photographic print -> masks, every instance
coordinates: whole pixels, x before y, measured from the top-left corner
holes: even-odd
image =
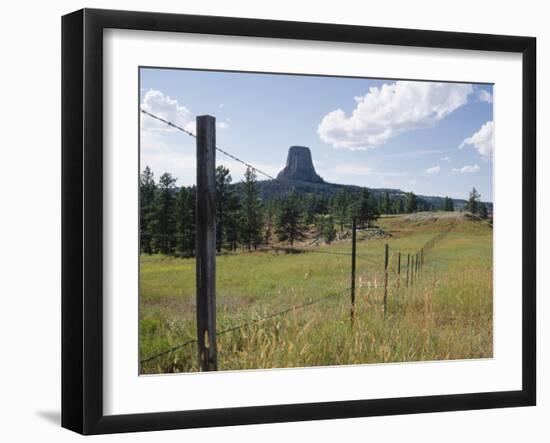
[[[221,370],[246,370],[493,358],[493,84],[242,72],[140,67],[139,72],[139,164],[140,231],[139,334],[140,374],[158,374]],[[215,138],[215,304],[207,306],[211,317],[206,330],[199,326],[197,283],[197,207],[205,202],[197,198],[197,115],[216,118],[210,132]]]

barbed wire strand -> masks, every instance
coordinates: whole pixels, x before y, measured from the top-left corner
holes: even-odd
[[[295,247],[273,246],[263,246],[257,250],[261,252],[274,251],[283,251],[293,253],[314,253],[323,254],[344,256],[351,257],[353,253],[333,251],[329,251],[318,249],[299,248]],[[140,235],[144,237],[181,238],[186,236],[182,234],[155,234],[141,233]],[[357,258],[364,260],[376,265],[383,266],[383,264],[373,259],[366,255],[362,254],[356,254]]]
[[[337,255],[351,257],[353,254],[350,252],[326,251],[327,250],[313,249],[300,248],[290,247],[276,247],[272,247],[262,248],[262,250],[287,251],[285,252],[308,253],[308,252],[315,253],[333,255]],[[383,266],[382,263],[376,261],[372,259],[368,256],[363,254],[356,254],[356,258],[362,259],[368,261],[373,264]]]
[[[295,191],[295,185],[279,179],[254,166],[247,162],[230,153],[226,150],[216,146],[215,149],[230,158],[261,174],[270,179],[290,188]],[[185,133],[190,136],[196,138],[196,135],[190,131],[165,119],[140,108],[140,111],[144,114],[152,118],[162,122]],[[364,256],[356,255],[358,257],[377,265],[382,266],[382,264]],[[322,251],[308,251],[309,252],[316,252],[320,253]],[[321,253],[329,253],[328,251],[324,251]],[[341,253],[342,255],[346,255],[345,253]]]
[[[230,158],[263,175],[268,178],[284,185],[290,187],[294,189],[294,185],[291,184],[277,178],[254,166],[247,162],[239,158],[216,145],[215,149]],[[141,108],[140,107],[140,111],[145,114],[152,118],[160,121],[172,127],[181,131],[194,138],[198,137],[190,131],[175,124],[168,120],[164,119]]]
[[[344,290],[330,294],[304,303],[299,305],[295,305],[280,311],[261,318],[252,320],[221,331],[215,335],[218,336],[243,328],[250,325],[260,323],[301,308],[315,304],[350,290],[350,287]],[[289,187],[295,188],[294,186],[267,173],[221,148],[216,145],[215,149],[228,157],[265,176],[270,179]],[[171,353],[186,346],[197,343],[197,339],[192,339],[159,353],[146,358],[140,361],[141,364]],[[197,136],[190,131],[165,119],[140,108],[141,112],[146,115],[180,131],[194,138]],[[325,251],[306,249],[276,247],[271,250],[279,250],[320,253],[338,255],[350,256],[353,254],[333,251]],[[356,257],[363,259],[377,265],[382,266],[382,264],[363,255],[356,254]],[[433,242],[438,241],[434,237]],[[440,235],[438,240],[442,237]]]
[[[216,333],[216,336],[220,336],[251,325],[260,323],[295,310],[303,308],[342,294],[350,290],[350,288],[346,288],[346,289],[332,293],[322,297],[312,300],[310,300],[304,303],[292,306],[283,310],[273,313],[261,318],[248,321],[225,329]],[[166,350],[148,357],[140,361],[140,364],[142,364],[171,353],[186,346],[197,343],[198,339],[192,339]]]
[[[223,330],[217,333],[216,336],[218,336],[226,334],[253,324],[257,324],[298,309],[315,304],[338,295],[340,295],[350,290],[352,288],[348,288],[330,294],[298,305],[294,305],[281,311],[276,312],[262,318],[251,320]],[[139,361],[141,365],[155,359],[171,353],[186,346],[197,343],[198,339],[192,339],[159,353]],[[438,234],[428,241],[425,246],[430,243],[433,245],[447,236],[455,226],[451,226],[448,230]],[[348,253],[344,253],[325,251],[317,251],[304,249],[303,252],[313,252],[328,253],[342,255],[352,255]],[[384,266],[381,264],[364,256],[356,255],[356,257],[362,258],[380,266]],[[277,248],[281,249],[298,250],[295,248]],[[369,290],[376,289],[382,289],[380,288],[369,288]],[[430,263],[426,265],[430,268]]]

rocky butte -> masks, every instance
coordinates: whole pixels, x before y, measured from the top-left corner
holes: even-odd
[[[308,147],[300,146],[291,146],[289,149],[286,164],[283,170],[277,175],[277,179],[282,180],[291,180],[315,183],[324,183],[324,181],[316,172],[312,160],[311,152]]]

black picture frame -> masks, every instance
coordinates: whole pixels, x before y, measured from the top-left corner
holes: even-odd
[[[205,16],[85,9],[63,16],[62,21],[62,426],[83,434],[95,434],[340,418],[525,406],[535,405],[536,401],[536,59],[536,38],[525,37],[417,30]],[[522,144],[523,201],[522,214],[522,389],[517,391],[489,392],[315,403],[267,405],[263,406],[104,416],[103,409],[102,269],[103,265],[102,205],[103,115],[103,31],[108,28],[307,40],[505,52],[522,54],[523,83]]]

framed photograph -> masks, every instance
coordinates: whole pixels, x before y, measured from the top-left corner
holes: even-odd
[[[536,404],[536,206],[536,42],[535,38],[236,18],[84,9],[62,17],[62,285],[62,426],[83,434],[93,434],[523,406]]]

